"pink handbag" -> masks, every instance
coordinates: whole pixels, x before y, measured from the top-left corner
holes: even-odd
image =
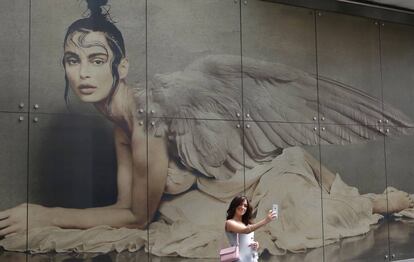
[[[240,255],[239,252],[239,234],[237,234],[237,241],[236,246],[233,246],[226,248],[220,250],[220,261],[223,262],[231,262],[239,260]]]

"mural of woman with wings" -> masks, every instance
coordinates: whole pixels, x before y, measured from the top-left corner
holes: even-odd
[[[122,35],[101,7],[108,2],[87,0],[91,16],[76,21],[68,28],[64,41],[63,65],[65,70],[66,99],[70,88],[83,102],[93,103],[98,110],[115,124],[114,136],[117,160],[117,202],[111,206],[83,209],[51,208],[33,204],[25,204],[0,212],[0,236],[7,236],[0,244],[10,250],[20,250],[17,239],[27,229],[26,218],[27,210],[29,217],[29,249],[41,252],[55,250],[102,251],[131,249],[142,246],[146,236],[144,229],[149,228],[151,252],[158,255],[178,254],[189,257],[215,257],[218,251],[211,242],[223,228],[222,222],[228,201],[238,194],[247,194],[257,217],[263,217],[274,203],[278,203],[280,208],[279,219],[257,233],[262,248],[267,249],[273,254],[282,254],[288,250],[296,252],[334,242],[343,237],[367,233],[370,225],[376,223],[383,214],[399,212],[413,207],[413,200],[407,193],[391,188],[387,188],[387,195],[377,194],[360,195],[357,189],[349,186],[299,146],[305,145],[357,143],[374,139],[381,133],[373,123],[385,116],[394,135],[405,135],[412,121],[398,110],[365,93],[345,84],[280,64],[228,55],[212,55],[200,58],[179,72],[155,75],[146,88],[140,85],[133,87],[126,83],[129,65]],[[318,137],[312,125],[278,124],[294,117],[313,118],[322,108],[326,116],[337,124],[346,123],[350,125],[333,127],[323,138]],[[329,103],[319,104],[310,87],[316,82]],[[243,108],[248,110],[250,120],[248,128],[243,128]],[[62,243],[71,234],[77,240],[65,245],[53,245],[49,243]],[[243,95],[238,87],[242,78],[244,82]],[[324,226],[321,222],[322,201],[324,206]],[[95,236],[99,236],[92,246],[88,244]],[[231,121],[209,121],[224,118]]]

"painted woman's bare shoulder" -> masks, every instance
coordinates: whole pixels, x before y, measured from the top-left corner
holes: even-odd
[[[131,143],[130,138],[127,134],[121,127],[117,126],[115,126],[114,129],[114,134],[115,142],[121,144],[126,145]]]

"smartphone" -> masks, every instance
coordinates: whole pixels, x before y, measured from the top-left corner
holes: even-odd
[[[273,211],[276,215],[276,219],[278,216],[278,205],[277,204],[273,204],[272,209],[272,213]]]

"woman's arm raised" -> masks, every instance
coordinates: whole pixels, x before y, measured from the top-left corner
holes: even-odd
[[[247,226],[243,224],[230,219],[226,221],[226,226],[225,224],[226,231],[235,233],[246,234],[250,233],[267,224],[276,218],[276,214],[270,210],[265,218],[260,221],[256,223],[247,225]]]

